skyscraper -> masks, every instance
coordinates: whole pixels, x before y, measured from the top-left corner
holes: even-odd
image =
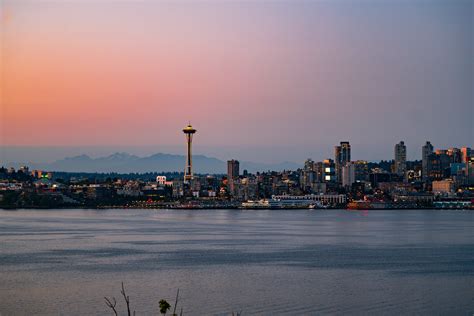
[[[464,163],[468,163],[469,161],[469,159],[472,155],[472,151],[470,147],[462,147],[461,150],[461,162]]]
[[[461,149],[452,147],[454,148],[450,148],[447,150],[447,154],[450,158],[450,162],[453,163],[462,163],[462,153]]]
[[[300,175],[300,184],[302,189],[306,191],[311,188],[312,184],[312,183],[316,182],[316,174],[314,170],[315,168],[315,164],[313,160],[311,159],[307,159],[304,164],[304,167]]]
[[[469,183],[473,183],[474,185],[474,181],[470,181],[474,178],[473,172],[472,174],[472,165],[474,161],[474,158],[472,154],[473,153],[470,147],[462,147],[461,150],[461,162],[466,164],[465,171],[465,173],[468,178]]]
[[[188,124],[183,130],[183,132],[186,136],[187,146],[187,154],[185,170],[184,175],[184,182],[188,182],[193,179],[192,160],[192,142],[193,134],[197,133],[196,132],[196,128],[195,130],[191,125],[192,124]]]
[[[336,175],[336,179],[340,184],[342,181],[342,166],[344,166],[347,162],[351,161],[351,147],[349,142],[347,141],[342,141],[341,143],[340,141],[340,146],[335,146],[335,157]]]
[[[235,179],[239,177],[239,161],[235,160],[230,160],[228,161],[227,162],[227,176],[229,181],[233,179]]]
[[[396,144],[394,150],[394,172],[400,176],[404,176],[406,171],[406,147],[404,143],[404,141],[400,141],[400,143]]]
[[[325,159],[322,163],[323,169],[322,167],[323,175],[323,181],[326,182],[335,182],[335,172],[336,174],[335,168],[335,164],[333,160],[331,159]]]
[[[422,180],[426,183],[429,179],[429,175],[431,167],[430,166],[430,156],[433,152],[433,147],[432,145],[428,140],[425,145],[422,148]]]

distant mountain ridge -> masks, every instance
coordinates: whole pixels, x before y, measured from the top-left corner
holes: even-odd
[[[141,157],[124,152],[118,152],[104,157],[93,158],[84,154],[58,160],[51,163],[12,163],[7,165],[17,168],[22,165],[26,165],[33,169],[41,169],[50,171],[73,172],[89,172],[106,173],[110,172],[125,173],[166,172],[179,172],[184,170],[185,160],[185,156],[181,155],[161,153],[157,153],[149,156]],[[193,155],[193,162],[194,172],[204,174],[222,174],[227,172],[226,162],[215,158],[202,155]],[[270,164],[241,161],[240,166],[241,172],[245,169],[250,172],[267,171],[295,170],[301,166],[292,162],[284,162],[276,164]]]

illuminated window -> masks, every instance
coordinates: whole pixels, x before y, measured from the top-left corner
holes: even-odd
[[[330,168],[328,166],[326,169],[325,167],[325,172],[330,172]]]
[[[325,180],[331,180],[331,177],[328,175],[326,175],[325,178]]]

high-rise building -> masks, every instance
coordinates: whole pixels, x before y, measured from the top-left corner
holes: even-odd
[[[470,157],[468,162],[466,164],[466,170],[467,180],[469,185],[474,185],[474,157]]]
[[[432,145],[428,140],[422,148],[422,180],[426,183],[429,179],[429,175],[431,167],[430,166],[430,156],[433,152],[433,147]]]
[[[355,161],[347,162],[342,168],[342,185],[345,187],[349,186],[353,183],[357,181],[368,181],[368,175],[369,177],[368,169],[368,165],[367,161],[357,160],[359,161]]]
[[[347,187],[351,185],[356,181],[355,178],[355,165],[351,163],[348,163],[342,167],[342,185],[345,187]]]
[[[461,155],[461,163],[464,163],[465,165],[465,174],[468,180],[468,182],[470,181],[469,179],[470,175],[469,170],[469,164],[473,157],[474,157],[473,152],[470,147],[463,147],[460,149]]]
[[[324,182],[324,174],[323,176],[324,171],[323,162],[315,162],[313,166],[314,166],[315,178],[315,182],[320,183]]]
[[[451,169],[450,165],[452,164],[452,158],[449,154],[448,150],[438,149],[433,153],[429,154],[427,158],[427,169],[422,172],[426,171],[425,181],[438,181],[450,177],[451,173]]]
[[[452,163],[461,163],[462,161],[462,153],[460,149],[458,148],[449,148],[447,151],[447,155],[449,156],[451,164]]]
[[[184,175],[184,182],[188,182],[193,179],[192,158],[192,142],[193,136],[196,132],[196,128],[195,130],[191,125],[192,124],[188,124],[183,130],[183,132],[186,136],[187,146],[187,153],[185,170]]]
[[[335,146],[335,163],[336,175],[336,179],[340,184],[342,181],[342,168],[346,163],[351,161],[351,147],[349,142],[347,141],[342,141],[339,146]]]
[[[304,170],[307,171],[313,171],[314,167],[314,161],[311,159],[307,159],[304,164]]]
[[[228,179],[229,181],[235,179],[239,177],[239,161],[235,160],[230,160],[228,161],[227,162],[227,173]]]
[[[469,159],[472,155],[472,151],[470,147],[462,147],[461,150],[461,162],[464,163],[468,163],[469,161]]]
[[[394,150],[394,172],[400,176],[404,176],[406,171],[406,147],[404,143],[404,141],[400,141],[400,143],[396,144]]]
[[[307,159],[304,164],[304,167],[301,172],[300,177],[300,188],[306,191],[311,190],[312,184],[317,181],[316,180],[316,174],[314,170],[315,166],[315,162],[311,159]]]
[[[335,164],[333,160],[331,159],[327,159],[322,162],[323,180],[325,182],[335,182],[336,178],[335,177]]]

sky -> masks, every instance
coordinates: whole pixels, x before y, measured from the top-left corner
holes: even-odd
[[[408,146],[408,159],[420,159],[423,142],[430,140],[436,148],[472,146],[474,137],[474,0],[412,0],[236,1],[186,0],[166,1],[72,0],[0,0],[0,93],[0,143],[4,159],[27,154],[30,161],[75,153],[98,155],[119,150],[139,154],[158,152],[185,153],[184,136],[180,130],[190,121],[197,130],[194,152],[224,159],[233,158],[261,162],[302,161],[306,158],[321,159],[332,157],[335,145],[344,140],[352,142],[352,159],[393,159],[393,145],[403,139]]]

